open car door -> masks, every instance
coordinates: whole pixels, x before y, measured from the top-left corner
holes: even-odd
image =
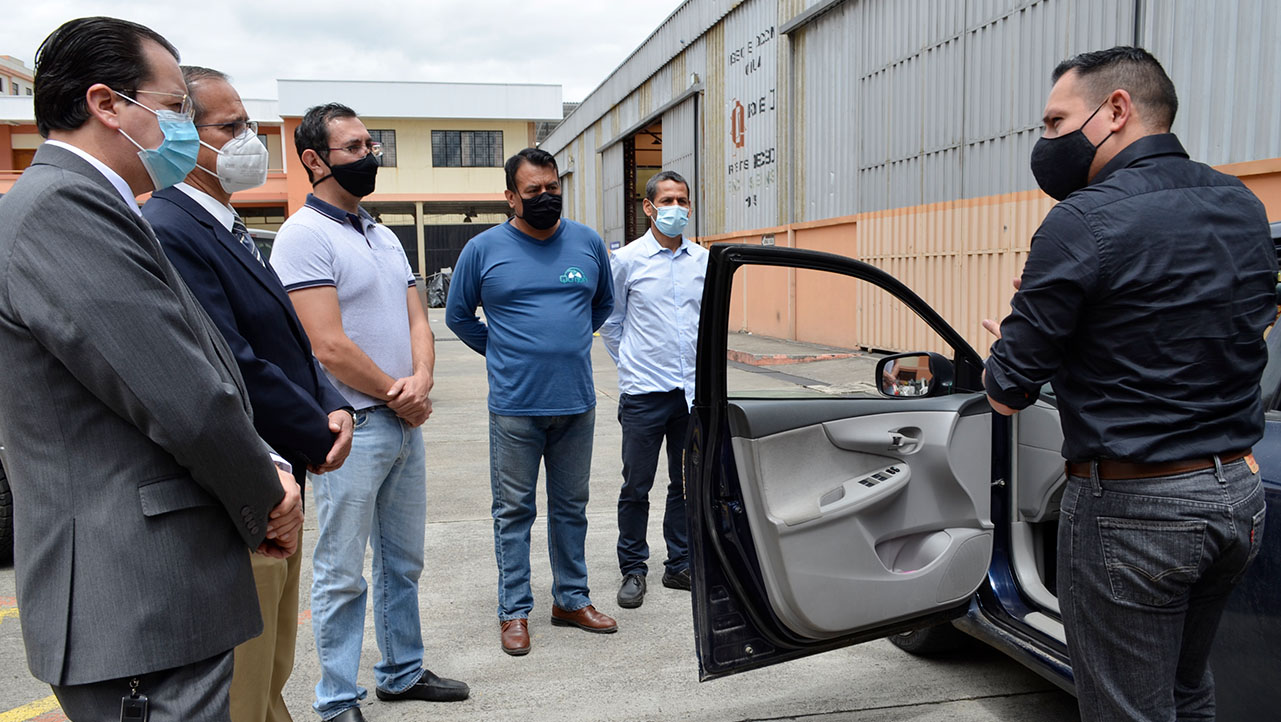
[[[711,248],[702,305],[694,413],[686,446],[686,480],[696,641],[702,681],[888,635],[962,615],[987,573],[994,543],[991,518],[992,412],[981,389],[982,361],[976,352],[911,290],[877,267],[841,256],[786,248],[718,245]],[[898,359],[868,349],[897,348],[923,352]],[[788,336],[820,346],[769,340]]]

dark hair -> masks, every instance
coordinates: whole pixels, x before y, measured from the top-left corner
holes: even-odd
[[[1129,46],[1118,46],[1110,49],[1083,53],[1062,62],[1053,70],[1052,79],[1055,83],[1069,71],[1075,70],[1082,81],[1090,104],[1101,104],[1108,94],[1117,89],[1124,89],[1144,112],[1145,119],[1154,129],[1167,130],[1172,126],[1178,107],[1178,99],[1174,85],[1157,59],[1145,49]]]
[[[294,141],[300,160],[304,151],[310,149],[328,159],[329,137],[329,124],[332,120],[358,117],[355,111],[349,107],[339,103],[328,103],[307,109],[299,125],[294,132]],[[314,181],[314,175],[310,168],[304,165],[309,181]]]
[[[215,80],[230,83],[230,77],[221,71],[199,66],[185,66],[181,66],[188,94],[191,99],[195,122],[199,122],[203,119],[205,110],[199,100],[195,91],[195,86],[204,80]]]
[[[506,182],[507,189],[513,192],[518,192],[516,186],[516,173],[523,164],[528,163],[537,167],[544,168],[549,167],[558,174],[558,168],[555,158],[549,153],[537,148],[529,147],[520,151],[508,159],[505,164]]]
[[[35,58],[34,93],[34,113],[39,133],[47,138],[50,131],[79,129],[90,117],[85,96],[90,86],[100,82],[115,91],[133,96],[137,88],[152,77],[153,69],[147,65],[143,47],[143,39],[157,42],[177,60],[179,53],[164,37],[143,25],[110,17],[88,17],[65,22],[41,43]]]
[[[679,174],[674,171],[667,170],[654,175],[647,181],[645,189],[646,197],[653,205],[658,192],[658,187],[661,182],[670,180],[683,184],[687,194],[691,191],[688,182]]]

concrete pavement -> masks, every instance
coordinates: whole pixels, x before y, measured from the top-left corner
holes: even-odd
[[[444,326],[442,309],[429,313],[438,341],[433,415],[423,428],[427,447],[428,523],[425,537],[427,566],[421,585],[421,612],[428,667],[438,674],[467,681],[473,691],[470,701],[447,704],[380,702],[373,697],[372,667],[379,657],[369,614],[359,683],[371,690],[363,711],[370,722],[413,720],[553,720],[560,722],[663,720],[856,720],[872,722],[955,720],[1041,720],[1055,722],[1077,719],[1074,699],[997,653],[983,647],[951,660],[919,660],[881,640],[703,684],[698,683],[689,594],[661,587],[661,512],[651,516],[649,539],[659,558],[652,560],[650,592],[641,608],[622,611],[614,601],[619,579],[615,551],[620,432],[616,418],[616,371],[598,339],[593,354],[598,403],[586,558],[595,605],[620,623],[616,635],[598,635],[550,625],[550,577],[543,515],[533,527],[532,562],[535,608],[531,617],[532,653],[519,659],[507,656],[499,649],[488,466],[487,386],[483,358],[466,348]],[[60,719],[45,701],[50,691],[27,673],[16,619],[3,616],[5,598],[13,599],[13,571],[2,570],[0,580],[0,722]],[[318,670],[309,615],[310,558],[316,535],[314,518],[307,519],[297,663],[285,696],[296,720],[317,719],[309,708]],[[802,373],[796,365],[778,370]]]

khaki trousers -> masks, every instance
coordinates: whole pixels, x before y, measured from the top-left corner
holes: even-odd
[[[299,578],[302,558],[301,532],[296,554],[284,560],[252,554],[252,565],[265,630],[261,635],[234,648],[234,668],[230,694],[231,722],[293,722],[281,693],[293,668],[298,625]]]

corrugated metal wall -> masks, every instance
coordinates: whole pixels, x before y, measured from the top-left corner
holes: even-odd
[[[607,244],[618,243],[620,247],[628,240],[624,238],[624,215],[623,211],[624,188],[623,144],[618,143],[609,147],[601,154],[602,166],[602,178],[603,216],[604,224],[602,236]]]
[[[785,37],[779,31],[791,16],[824,0],[692,0],[683,5],[554,132],[545,145],[564,164],[572,154],[577,162],[576,195],[591,192],[582,172],[584,157],[651,116],[686,87],[693,73],[704,83],[700,138],[665,135],[666,142],[700,147],[703,233],[720,233],[963,198],[982,197],[1036,188],[1026,162],[1040,131],[1039,118],[1054,64],[1077,52],[1133,42],[1136,37],[1164,61],[1184,101],[1174,128],[1194,157],[1215,164],[1281,156],[1281,75],[1266,69],[1281,66],[1281,2],[1262,0],[847,0]],[[590,218],[591,199],[572,199],[573,213]],[[598,216],[597,228],[613,227],[622,220]],[[741,104],[741,133],[734,130]]]
[[[566,183],[566,204],[564,212],[567,217],[594,228],[601,228],[602,208],[601,177],[600,172],[602,160],[595,151],[594,141],[597,134],[594,125],[572,141],[557,157],[558,166],[562,172],[570,172],[569,179]]]
[[[779,92],[779,57],[785,50],[785,41],[777,26],[778,5],[776,0],[748,0],[733,10],[720,24],[722,43],[719,55],[708,54],[708,65],[720,65],[723,72],[717,74],[718,85],[708,87],[707,109],[709,135],[704,145],[718,144],[723,152],[722,166],[709,170],[704,183],[720,184],[724,209],[723,228],[755,228],[773,226],[780,222],[780,174],[792,172],[792,164],[779,156],[780,131],[784,126],[778,121],[783,100]]]
[[[661,110],[702,80],[706,73],[706,39],[701,37],[696,42],[686,44],[685,50],[671,60],[576,137],[564,138],[561,127],[544,143],[544,147],[554,154],[561,167],[583,167],[585,158],[593,158],[599,184],[593,185],[581,177],[574,182],[575,194],[567,200],[566,214],[596,228],[608,242],[619,240],[624,233],[623,161],[622,142],[624,135],[655,120],[671,119],[678,132],[669,138],[664,131],[664,167],[669,156],[680,165],[676,169],[692,181],[698,175],[692,161],[697,156],[696,144],[703,136],[692,109],[696,102],[692,96],[665,111]],[[580,107],[564,124],[579,118]],[[560,146],[552,145],[560,133]]]
[[[663,128],[662,165],[664,170],[672,170],[682,175],[693,187],[697,176],[695,167],[696,151],[695,140],[698,135],[697,130],[696,97],[691,97],[663,114],[662,123]],[[697,201],[696,196],[691,199]]]
[[[1281,4],[1273,0],[1241,0],[1209,2],[1194,0],[1146,0],[1143,4],[1140,42],[1159,58],[1175,83],[1181,105],[1173,127],[1193,157],[1214,165],[1281,156],[1281,72]]]
[[[1040,131],[1040,114],[1054,63],[1077,52],[1128,42],[1133,36],[1133,3],[1110,0],[923,0],[919,2],[865,0],[844,3],[796,32],[793,53],[803,53],[803,88],[797,91],[804,155],[797,182],[797,220],[821,219],[869,211],[1006,193],[1036,187],[1025,162]]]
[[[578,168],[571,203],[612,241],[622,228],[621,160],[616,147],[602,148],[680,94],[695,73],[704,86],[696,123],[681,117],[684,105],[664,113],[665,164],[698,151],[698,233],[760,242],[751,229],[773,229],[780,245],[786,242],[859,257],[900,276],[981,350],[987,342],[977,320],[1003,314],[1034,229],[1052,202],[1036,189],[1028,164],[1054,65],[1077,52],[1139,42],[1163,61],[1183,101],[1174,129],[1193,157],[1215,165],[1281,157],[1281,58],[1281,4],[1275,0],[945,0],[690,0],[680,8],[547,141],[563,165],[571,154]],[[758,332],[797,334],[812,324],[786,274],[772,268],[740,293],[745,324],[760,324]],[[921,340],[908,334],[898,319],[875,314],[859,321],[879,348],[916,348]],[[801,11],[821,5],[829,10],[783,35],[783,30]],[[597,167],[594,180],[581,169]]]

